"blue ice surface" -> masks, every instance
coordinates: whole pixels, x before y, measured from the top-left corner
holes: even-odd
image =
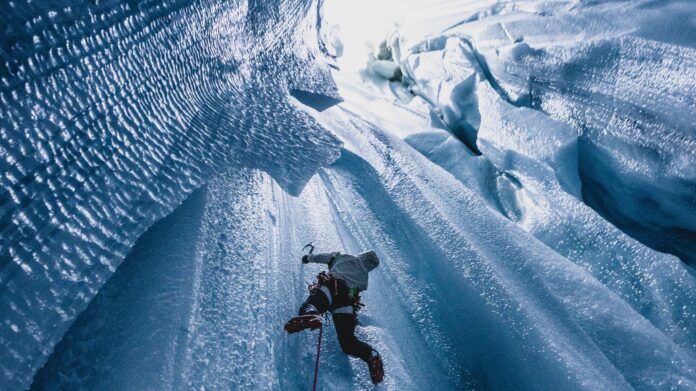
[[[383,389],[684,389],[696,389],[696,273],[684,261],[693,263],[696,180],[693,28],[696,6],[687,1],[554,3],[519,2],[480,7],[459,2],[418,3],[419,15],[446,14],[440,19],[413,21],[434,31],[393,52],[404,74],[404,84],[338,75],[338,91],[321,53],[332,52],[321,39],[320,1],[207,1],[46,3],[12,1],[4,11],[0,75],[0,383],[1,389],[309,389],[312,380],[317,332],[285,336],[281,324],[295,314],[320,266],[300,264],[301,247],[310,240],[322,251],[358,252],[373,248],[383,261],[372,275],[357,333],[382,353],[387,373]],[[343,355],[331,325],[323,337],[319,389],[373,389],[364,363]]]
[[[288,99],[288,90],[297,89],[330,96],[336,92],[327,67],[317,60],[316,40],[306,41],[301,26],[313,26],[308,21],[316,11],[311,1],[252,2],[158,1],[139,3],[115,1],[36,2],[16,1],[3,4],[0,73],[0,239],[0,284],[3,288],[0,310],[4,322],[0,331],[0,384],[6,389],[25,388],[77,315],[82,311],[118,267],[138,237],[154,222],[166,215],[213,175],[233,167],[254,167],[269,173],[289,193],[298,194],[317,168],[338,158],[340,142]]]

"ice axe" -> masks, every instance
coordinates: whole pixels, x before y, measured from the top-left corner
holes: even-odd
[[[311,242],[307,244],[302,248],[302,251],[309,247],[310,249],[308,254],[312,254],[315,248],[313,244]]]

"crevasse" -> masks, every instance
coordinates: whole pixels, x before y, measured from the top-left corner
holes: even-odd
[[[322,251],[358,252],[373,248],[383,261],[371,276],[358,332],[384,356],[386,389],[695,389],[696,381],[696,274],[693,270],[696,193],[695,85],[696,6],[688,2],[508,2],[414,1],[343,4],[325,1],[74,2],[9,2],[4,13],[0,73],[0,315],[0,386],[4,389],[305,389],[311,386],[317,334],[284,335],[282,322],[294,315],[319,267],[299,263],[302,246],[311,240]],[[341,353],[334,332],[327,327],[322,352],[319,389],[372,389],[365,366]],[[369,53],[358,40],[364,36],[375,40]],[[397,21],[396,28],[370,23]]]

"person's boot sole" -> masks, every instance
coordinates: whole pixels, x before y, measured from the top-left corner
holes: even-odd
[[[289,320],[284,327],[285,331],[292,334],[306,329],[308,328],[312,330],[319,329],[322,325],[322,318],[317,315],[302,315]]]

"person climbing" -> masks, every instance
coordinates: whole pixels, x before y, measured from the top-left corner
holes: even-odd
[[[332,317],[340,345],[344,353],[361,359],[367,363],[372,381],[375,385],[382,381],[384,374],[382,361],[379,353],[368,344],[359,340],[354,334],[357,323],[357,311],[364,306],[360,301],[360,292],[368,288],[368,273],[379,265],[379,259],[374,251],[365,252],[356,256],[337,252],[317,254],[311,252],[302,257],[302,262],[306,264],[311,262],[328,265],[329,273],[324,271],[319,274],[317,283],[309,286],[310,292],[309,296],[299,309],[299,316],[291,319],[285,326],[285,330],[289,333],[294,333],[306,329],[316,329],[322,326],[321,315],[328,311],[332,312]]]

